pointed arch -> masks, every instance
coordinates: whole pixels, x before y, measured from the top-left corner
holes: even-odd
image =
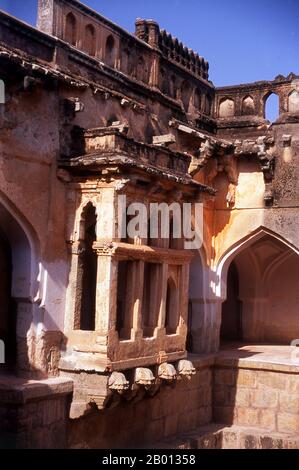
[[[84,51],[91,56],[95,56],[96,52],[96,34],[94,26],[92,24],[88,24],[85,28],[84,43]]]
[[[115,41],[114,37],[110,34],[107,38],[106,40],[105,53],[105,60],[108,66],[113,67],[115,66],[116,52]]]
[[[217,298],[226,299],[226,279],[228,268],[232,260],[242,251],[250,246],[258,240],[267,235],[271,236],[278,240],[286,246],[291,249],[297,254],[299,254],[299,249],[297,248],[287,240],[283,237],[267,228],[262,226],[257,229],[233,244],[220,258],[217,264],[216,270],[216,274],[215,293]]]
[[[264,107],[264,118],[270,122],[275,122],[278,118],[280,114],[280,102],[279,95],[271,91],[270,91],[265,94],[263,99]]]
[[[71,45],[76,46],[77,38],[77,21],[75,15],[71,12],[66,15],[65,26],[65,33],[64,35],[65,41],[69,42]]]

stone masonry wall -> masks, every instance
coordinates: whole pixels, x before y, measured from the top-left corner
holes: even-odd
[[[210,423],[212,418],[212,372],[211,365],[213,357],[192,362],[197,369],[197,373],[191,380],[183,379],[177,382],[174,387],[164,385],[156,396],[152,398],[145,398],[136,403],[123,403],[114,408],[101,411],[94,411],[88,415],[76,420],[70,420],[68,448],[134,448],[145,445],[194,430],[200,426]]]
[[[251,362],[251,367],[243,365],[239,368],[220,365],[216,365],[214,372],[213,407],[213,418],[214,422],[232,425],[255,427],[273,432],[299,434],[299,371],[293,366],[273,365],[267,366],[260,363],[253,366]]]

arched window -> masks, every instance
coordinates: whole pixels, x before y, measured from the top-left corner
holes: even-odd
[[[169,278],[167,284],[166,305],[165,318],[165,322],[166,334],[175,334],[177,330],[178,324],[178,290],[173,279]]]
[[[75,46],[76,45],[77,35],[77,24],[76,19],[73,13],[69,13],[66,17],[65,30],[65,41]]]
[[[96,295],[97,265],[97,257],[96,253],[93,249],[93,244],[96,240],[96,227],[97,219],[95,207],[90,202],[83,211],[82,220],[83,229],[82,252],[79,256],[78,271],[78,280],[77,291],[79,294],[77,301],[80,306],[79,311],[79,315],[75,320],[75,329],[90,331],[95,331]]]
[[[264,115],[265,119],[271,122],[273,122],[277,120],[279,116],[279,97],[275,93],[271,93],[267,95],[266,96],[264,100]]]
[[[105,54],[105,59],[108,66],[114,67],[115,65],[115,41],[112,35],[109,35],[106,41]]]
[[[96,48],[96,41],[95,28],[90,24],[88,25],[87,25],[85,29],[84,46],[84,51],[88,54],[92,56],[95,56]]]

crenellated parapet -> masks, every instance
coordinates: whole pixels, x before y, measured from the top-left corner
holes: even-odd
[[[208,79],[209,63],[168,33],[160,28],[156,21],[139,19],[136,22],[136,31],[134,35],[125,30],[83,4],[75,0],[39,0],[38,19],[37,23],[38,29],[63,41],[70,54],[76,55],[79,50],[85,56],[80,58],[80,62],[91,63],[100,70],[118,75],[121,79],[125,78],[147,89],[164,95],[176,105],[181,107],[182,111],[197,118],[202,116],[211,116],[214,100],[214,86]]]
[[[164,57],[180,65],[197,76],[208,80],[209,65],[207,61],[170,34],[165,29],[160,29],[158,24],[152,20],[137,19],[135,24],[136,28],[135,33],[136,37],[159,49],[162,53]]]

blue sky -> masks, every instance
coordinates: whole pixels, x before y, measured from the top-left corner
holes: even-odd
[[[160,26],[179,38],[183,43],[192,48],[210,62],[210,77],[216,86],[248,82],[265,79],[270,80],[280,73],[286,75],[292,71],[299,74],[299,0],[141,0],[84,0],[86,4],[130,31],[134,31],[134,22],[136,17],[152,18],[158,21]],[[37,0],[0,0],[0,8],[31,24],[35,24],[37,5]]]

